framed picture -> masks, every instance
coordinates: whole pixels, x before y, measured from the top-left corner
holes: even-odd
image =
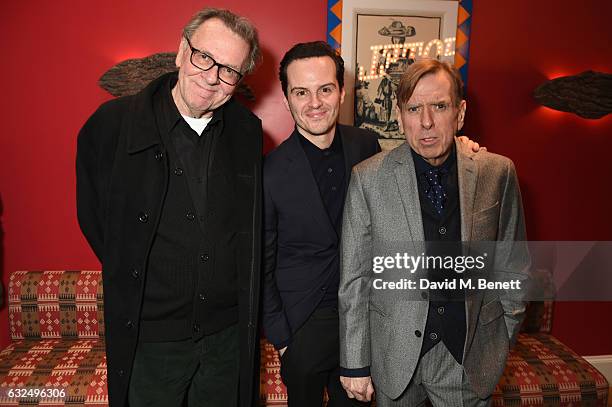
[[[345,63],[345,83],[346,97],[340,113],[340,122],[374,130],[378,134],[382,149],[393,148],[404,140],[403,135],[399,134],[395,110],[396,102],[395,95],[400,76],[409,65],[420,58],[436,58],[452,63],[460,69],[465,84],[467,81],[467,61],[469,46],[469,30],[472,1],[446,0],[366,0],[330,0],[328,16],[328,43],[340,50]]]

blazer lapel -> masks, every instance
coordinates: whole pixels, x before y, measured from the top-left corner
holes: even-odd
[[[326,230],[326,236],[336,236],[336,231],[332,224],[327,211],[323,203],[319,189],[312,173],[312,169],[299,140],[300,135],[295,130],[288,141],[290,149],[289,148],[287,175],[289,182],[296,187],[292,190],[297,191],[304,205],[304,213],[310,213],[314,219],[322,228]]]
[[[340,126],[341,125],[337,125],[337,134],[341,134],[340,135],[342,141],[342,145],[344,160],[345,167],[344,190],[345,197],[346,196],[349,184],[351,174],[353,166],[357,164],[360,159],[358,147],[357,143],[351,141],[346,131],[341,131]]]
[[[412,242],[415,250],[419,249],[415,244],[424,242],[424,236],[418,188],[413,160],[408,143],[404,143],[389,153],[391,159],[395,160],[397,164],[394,170],[395,179],[398,187]]]
[[[460,205],[461,227],[461,239],[465,247],[465,255],[469,255],[471,251],[471,243],[473,232],[473,217],[478,179],[478,168],[473,159],[474,153],[466,147],[460,142],[456,140],[457,163]],[[466,340],[464,346],[464,355],[474,337],[483,297],[481,290],[467,290],[465,300],[466,322]]]
[[[478,178],[478,169],[473,160],[473,152],[466,151],[467,147],[464,147],[459,141],[455,141],[457,154],[457,165],[460,203],[461,229],[461,240],[467,244],[469,249],[469,243],[472,239],[473,211],[476,194],[476,189]]]

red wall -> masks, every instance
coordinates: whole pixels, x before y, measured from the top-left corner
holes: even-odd
[[[74,173],[75,138],[79,128],[100,103],[110,98],[95,82],[109,67],[126,58],[176,50],[182,25],[204,3],[193,1],[172,2],[165,0],[66,1],[6,2],[0,15],[0,48],[5,56],[0,68],[4,83],[4,98],[0,100],[0,110],[4,125],[0,141],[0,220],[3,233],[0,269],[6,290],[9,272],[21,269],[99,269],[98,264],[80,233],[75,217]],[[593,0],[580,2],[576,10],[557,0],[510,0],[502,1],[475,1],[469,74],[467,133],[482,142],[491,150],[510,156],[516,163],[523,188],[530,238],[544,240],[612,240],[612,223],[606,215],[611,193],[606,189],[612,143],[612,116],[593,122],[538,107],[532,102],[531,91],[549,76],[579,73],[586,69],[611,70],[612,56],[605,48],[611,36],[612,3]],[[326,13],[324,0],[304,0],[283,8],[275,0],[228,0],[213,5],[229,8],[252,19],[259,28],[265,62],[249,81],[259,99],[252,108],[264,121],[267,149],[281,141],[292,129],[292,120],[284,108],[277,78],[277,65],[283,53],[295,42],[325,38]],[[601,323],[601,315],[612,315],[612,304],[557,304],[553,333],[582,354],[612,354],[612,326]],[[8,343],[6,306],[0,313],[0,346]],[[578,185],[598,191],[595,198],[587,206],[585,196],[578,194]]]
[[[515,162],[521,183],[528,227],[528,235],[531,240],[612,240],[612,221],[610,215],[611,190],[609,178],[612,174],[612,114],[600,120],[587,120],[571,114],[553,111],[535,104],[531,94],[536,87],[549,78],[577,74],[589,69],[612,73],[612,53],[608,47],[612,36],[612,2],[594,0],[575,2],[549,0],[475,1],[472,25],[472,38],[470,58],[466,133],[483,142],[490,150],[510,157]],[[608,322],[612,313],[612,303],[556,303],[552,333],[582,355],[612,354],[612,325]]]

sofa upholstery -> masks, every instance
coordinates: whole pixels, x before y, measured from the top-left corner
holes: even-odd
[[[517,342],[510,352],[505,370],[493,394],[493,406],[590,406],[607,407],[609,385],[604,376],[585,360],[551,334],[553,307],[553,301],[531,302]]]
[[[527,314],[516,344],[510,352],[505,370],[492,398],[492,406],[502,406],[520,407],[543,406],[567,407],[580,406],[606,407],[609,385],[603,375],[585,360],[570,349],[551,334],[553,301],[532,302],[527,309]],[[287,406],[287,391],[280,378],[280,363],[277,352],[266,340],[262,339],[261,349],[262,357],[261,384],[262,406]]]
[[[57,405],[63,403],[76,406],[108,405],[106,381],[106,360],[104,348],[103,290],[100,271],[18,271],[11,274],[8,288],[10,344],[0,352],[0,406],[27,405]],[[64,397],[43,397],[8,398],[8,390],[25,388],[32,389],[65,389]]]
[[[11,274],[8,287],[10,344],[0,352],[0,406],[39,405],[108,406],[104,344],[103,291],[100,271],[18,271]],[[553,302],[531,303],[517,343],[510,353],[506,368],[493,396],[493,406],[606,406],[609,385],[601,373],[551,334]],[[286,390],[280,378],[280,360],[272,345],[262,338],[261,345],[260,399],[263,406],[287,406]],[[66,389],[65,398],[7,398],[8,389],[41,389]]]

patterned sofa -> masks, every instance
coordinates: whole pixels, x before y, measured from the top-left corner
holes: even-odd
[[[39,405],[104,406],[108,404],[106,381],[106,360],[104,350],[103,290],[100,271],[18,271],[11,274],[8,288],[9,306],[9,328],[12,341],[0,354],[0,406]],[[493,406],[606,406],[609,385],[601,374],[583,359],[551,335],[552,302],[531,304],[521,335],[509,358],[507,367],[494,395]],[[269,343],[261,339],[261,404],[265,406],[286,406],[286,390],[280,379],[280,365],[277,353]],[[64,396],[48,397],[18,397],[15,389],[64,390]],[[9,397],[9,390],[13,390],[13,398]]]
[[[541,406],[569,407],[578,406],[607,407],[609,385],[603,375],[585,360],[549,333],[551,329],[553,302],[547,301],[531,303],[516,344],[510,353],[505,371],[493,395],[493,406],[510,406],[514,407]],[[278,356],[272,345],[262,339],[261,348],[262,360],[261,383],[262,405],[271,406],[287,406],[286,390],[280,378],[280,364]]]
[[[0,406],[27,405],[59,405],[63,403],[76,406],[108,405],[106,379],[106,359],[104,349],[103,293],[100,271],[18,271],[11,274],[8,288],[9,312],[9,327],[12,343],[0,352]],[[50,393],[51,397],[35,397],[41,390]],[[32,389],[28,395],[23,389]]]
[[[505,371],[493,394],[493,406],[590,406],[607,407],[609,385],[604,376],[584,359],[549,333],[551,329],[553,302],[532,302],[527,311],[527,316],[516,344],[510,352]]]

